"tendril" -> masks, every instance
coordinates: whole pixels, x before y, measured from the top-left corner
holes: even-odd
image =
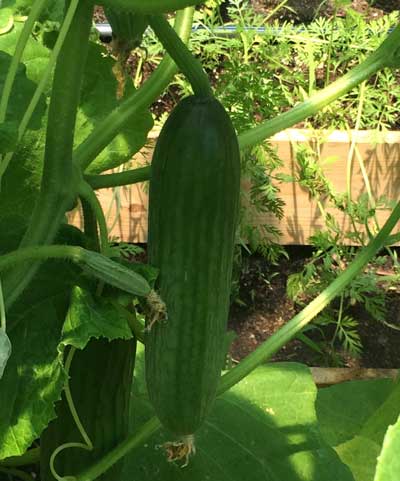
[[[62,444],[54,450],[50,458],[50,470],[52,474],[57,481],[76,481],[76,476],[61,476],[57,473],[54,465],[55,463],[55,459],[60,452],[70,448],[80,448],[89,451],[93,450],[93,444],[82,423],[77,412],[72,396],[69,383],[69,373],[72,361],[76,351],[75,347],[71,347],[66,358],[65,365],[65,370],[68,377],[65,384],[64,389],[66,400],[71,414],[76,426],[84,441],[84,443],[71,442]]]

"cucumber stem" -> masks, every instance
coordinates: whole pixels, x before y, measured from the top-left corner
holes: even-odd
[[[30,261],[38,260],[42,261],[50,259],[69,259],[78,262],[82,262],[84,259],[84,249],[77,246],[53,245],[49,246],[37,246],[22,248],[19,249],[0,256],[0,272],[8,269],[16,265]]]
[[[85,235],[87,239],[86,247],[97,252],[100,252],[100,244],[98,232],[98,226],[96,217],[89,203],[85,199],[81,198],[81,203],[83,218],[83,230]]]
[[[149,23],[155,33],[168,53],[189,81],[191,85],[195,95],[202,96],[208,96],[212,95],[212,91],[209,80],[201,64],[192,54],[185,44],[179,37],[163,15],[159,15],[149,16]]]
[[[138,431],[134,435],[127,438],[119,444],[102,458],[86,470],[75,477],[75,481],[92,481],[96,479],[108,470],[114,464],[135,448],[141,446],[148,438],[159,430],[161,426],[160,421],[155,417],[153,417],[138,429]]]
[[[99,227],[100,235],[100,252],[106,255],[109,247],[108,240],[108,232],[107,223],[100,203],[92,187],[86,182],[82,181],[79,186],[78,190],[80,197],[84,199],[90,206],[95,216]]]
[[[132,170],[128,170],[123,172],[117,173],[98,175],[85,175],[84,178],[89,185],[95,190],[105,188],[117,187],[120,186],[129,185],[150,180],[151,170],[150,165],[145,167],[139,168]]]

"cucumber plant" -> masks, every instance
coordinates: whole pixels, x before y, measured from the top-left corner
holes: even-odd
[[[48,2],[48,13],[63,22],[52,53],[31,33],[47,2],[35,0],[25,25],[18,25],[20,4],[7,1],[7,14],[16,19],[14,28],[0,37],[1,73],[0,132],[7,132],[6,144],[0,149],[3,180],[0,196],[0,251],[1,297],[0,392],[4,407],[0,415],[0,471],[9,478],[31,479],[23,467],[40,461],[41,481],[91,481],[95,479],[123,481],[123,461],[129,452],[142,446],[164,426],[168,437],[165,446],[170,461],[187,461],[195,451],[196,436],[206,421],[217,397],[238,383],[300,331],[352,281],[384,243],[400,217],[399,203],[379,233],[340,276],[298,315],[238,365],[221,376],[239,195],[240,150],[256,145],[274,133],[318,112],[321,108],[365,80],[379,69],[400,67],[400,26],[395,29],[376,51],[346,75],[298,106],[237,136],[228,113],[215,97],[205,72],[187,47],[196,2],[191,0],[149,1],[119,0],[102,2],[112,13],[114,25],[123,25],[124,15],[148,15],[146,19],[168,53],[157,69],[136,91],[128,83],[118,99],[110,59],[94,40],[91,30],[93,7],[92,0],[67,0],[64,15],[58,2]],[[94,189],[130,184],[150,179],[149,262],[155,266],[124,262],[110,245],[106,221]],[[125,162],[144,145],[151,123],[147,110],[158,98],[179,68],[189,80],[195,94],[181,101],[170,116],[160,136],[151,168],[108,174],[102,172]],[[137,339],[145,343],[146,389],[132,397],[134,371]],[[39,80],[47,57],[56,63],[50,84],[42,83],[33,94],[49,107],[41,117],[26,97]],[[79,202],[85,215],[83,232],[65,223],[65,214]],[[161,13],[185,7],[177,13],[173,29]],[[154,417],[135,415],[144,402]],[[25,118],[24,136],[15,131]],[[131,34],[140,36],[144,23]],[[34,55],[41,60],[32,68]]]

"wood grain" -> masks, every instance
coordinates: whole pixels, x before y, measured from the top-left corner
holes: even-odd
[[[374,199],[384,196],[396,202],[400,198],[400,132],[390,132],[377,134],[373,131],[345,132],[339,131],[314,133],[307,130],[289,129],[274,136],[271,140],[271,144],[283,162],[282,172],[293,176],[299,171],[295,153],[307,146],[309,152],[317,161],[336,192],[342,193],[346,191],[346,168],[352,141],[355,146],[352,163],[352,198],[357,199],[366,189],[356,151],[358,151],[364,163]],[[98,197],[108,217],[111,238],[119,241],[143,243],[147,241],[147,223],[148,201],[146,184],[138,184],[130,187],[121,187],[117,189],[103,189],[98,192]],[[270,215],[253,215],[254,222],[262,224],[271,223],[282,231],[281,244],[307,244],[311,235],[324,226],[324,221],[315,199],[311,200],[307,191],[297,183],[279,183],[280,195],[285,202],[284,217],[281,221]],[[347,217],[337,209],[328,208],[326,200],[320,199],[324,208],[335,217],[342,231],[352,231],[352,227]],[[141,166],[150,162],[155,139],[150,139],[148,144],[132,161],[132,166]],[[79,227],[83,226],[81,213],[78,209],[70,213],[70,222]],[[390,213],[390,208],[377,211],[378,223],[382,225]],[[375,226],[371,222],[370,229],[375,232]]]

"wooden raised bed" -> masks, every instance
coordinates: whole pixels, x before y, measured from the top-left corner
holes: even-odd
[[[400,132],[390,132],[378,134],[374,131],[364,131],[352,132],[334,131],[326,134],[318,133],[319,138],[325,140],[317,142],[315,134],[307,130],[290,129],[271,137],[271,143],[284,163],[283,172],[293,174],[296,170],[295,150],[298,145],[305,142],[320,152],[319,158],[325,174],[338,192],[346,192],[346,164],[353,141],[365,165],[375,200],[383,195],[392,200],[398,200],[400,196]],[[119,241],[143,243],[147,241],[147,223],[148,201],[146,185],[138,184],[131,187],[122,187],[116,190],[106,189],[98,191],[98,197],[105,211],[109,213],[108,222],[111,237]],[[325,225],[315,201],[311,201],[305,189],[294,183],[280,183],[281,197],[286,203],[284,218],[280,221],[270,215],[262,215],[255,218],[255,222],[273,224],[282,231],[281,244],[307,244],[310,235]],[[353,155],[352,195],[355,200],[366,189],[357,156]],[[155,139],[153,138],[140,154],[134,158],[135,165],[143,165],[144,161],[150,162]],[[326,210],[334,215],[343,231],[351,231],[349,223],[341,211]],[[70,214],[70,221],[78,226],[82,225],[81,211],[77,210]],[[390,209],[378,211],[378,218],[381,225],[387,219]]]

